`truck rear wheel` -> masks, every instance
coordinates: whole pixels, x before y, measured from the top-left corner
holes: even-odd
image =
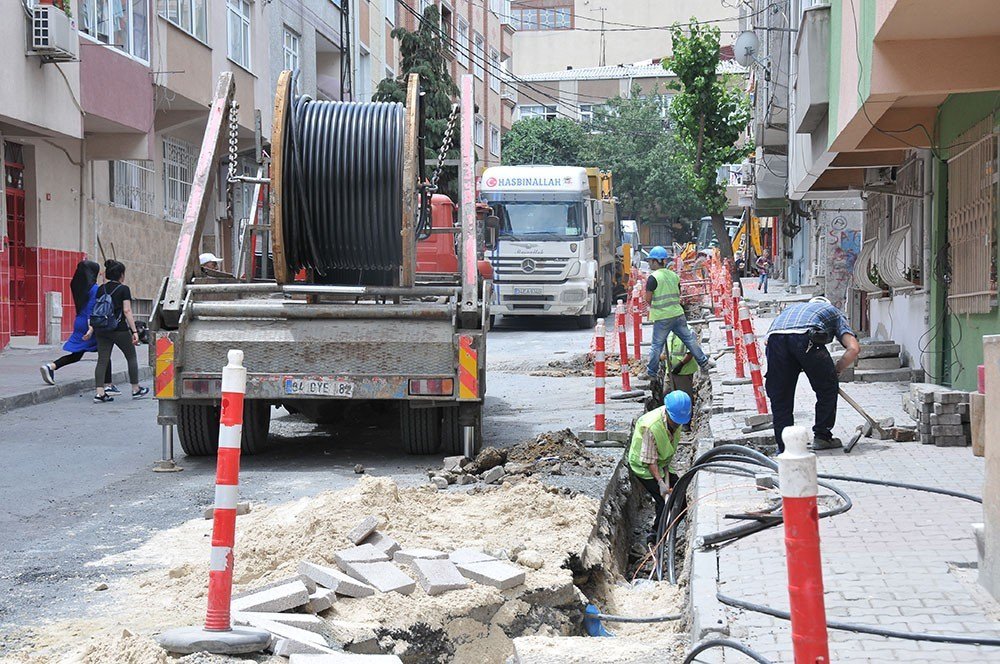
[[[178,433],[181,447],[187,456],[209,456],[217,454],[220,412],[220,407],[215,404],[182,404],[178,405]],[[271,411],[270,404],[262,401],[250,400],[244,402],[244,418],[241,442],[241,454],[252,455],[263,450],[268,438]]]
[[[447,453],[453,455],[461,455],[465,454],[463,431],[464,426],[461,421],[461,408],[469,408],[471,412],[471,425],[474,429],[473,448],[473,457],[481,450],[483,441],[482,426],[482,404],[469,404],[462,406],[449,406],[441,408],[442,416],[442,446]],[[465,415],[469,417],[468,410]]]
[[[423,455],[428,455],[437,453],[441,445],[441,409],[435,407],[423,408],[415,408],[406,402],[400,403],[401,431],[403,447],[408,454]]]

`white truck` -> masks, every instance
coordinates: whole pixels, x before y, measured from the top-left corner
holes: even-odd
[[[480,182],[480,193],[497,219],[497,239],[489,253],[495,274],[492,314],[512,316],[574,316],[582,328],[593,327],[596,318],[608,316],[612,309],[615,293],[616,252],[620,236],[610,174],[594,168],[555,166],[504,166],[485,169]]]

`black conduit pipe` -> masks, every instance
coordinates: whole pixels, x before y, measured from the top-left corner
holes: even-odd
[[[689,652],[681,664],[690,664],[695,661],[695,657],[702,652],[708,649],[718,647],[726,647],[734,649],[744,654],[759,664],[772,664],[772,662],[749,648],[738,642],[727,639],[711,639],[700,643]]]

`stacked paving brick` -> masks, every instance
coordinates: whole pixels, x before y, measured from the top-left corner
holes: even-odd
[[[969,393],[945,388],[938,385],[923,383],[913,383],[909,393],[903,396],[903,409],[917,422],[919,439],[924,444],[931,444],[942,447],[955,446],[967,446],[971,444],[971,433]]]

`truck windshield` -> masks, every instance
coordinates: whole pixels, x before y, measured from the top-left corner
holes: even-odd
[[[578,238],[583,235],[582,206],[577,202],[505,202],[494,204],[495,213],[501,221],[500,230],[500,237],[515,239],[546,239]]]

